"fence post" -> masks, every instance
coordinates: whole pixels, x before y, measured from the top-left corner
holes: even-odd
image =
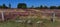
[[[54,22],[55,22],[55,13],[52,13],[52,16],[51,21]]]
[[[1,13],[2,17],[2,21],[4,21],[4,15],[3,10]]]

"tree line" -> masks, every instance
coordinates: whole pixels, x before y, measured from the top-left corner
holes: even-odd
[[[30,8],[41,9],[60,9],[60,6],[49,6],[51,7],[40,5],[42,6],[36,7],[33,6],[29,7]],[[24,8],[22,9],[28,8],[27,5],[26,3],[18,3],[17,6],[17,8]],[[11,8],[11,4],[10,3],[7,7],[4,3],[3,5],[0,5],[0,8],[5,9]]]
[[[9,4],[9,7],[4,4],[2,5],[0,5],[0,8],[4,9],[11,8],[11,4]]]

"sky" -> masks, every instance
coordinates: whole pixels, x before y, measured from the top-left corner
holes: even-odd
[[[26,3],[28,7],[31,7],[33,5],[35,7],[37,7],[41,5],[45,6],[43,5],[48,6],[59,6],[60,4],[60,0],[0,0],[0,5],[5,4],[7,5],[5,6],[8,6],[10,2],[12,8],[16,8],[18,3]]]

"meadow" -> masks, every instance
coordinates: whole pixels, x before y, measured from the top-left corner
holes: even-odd
[[[60,22],[54,21],[56,22],[51,22],[50,20],[44,19],[36,19],[32,20],[32,23],[28,24],[30,23],[25,22],[21,22],[9,21],[11,20],[4,22],[0,22],[0,27],[60,27]],[[44,21],[41,23],[35,23],[38,21]]]
[[[53,22],[50,20],[52,15],[51,16],[52,11],[54,12],[58,12],[58,10],[54,11],[56,10],[41,10],[31,9],[24,10],[20,9],[16,10],[18,9],[13,10],[15,9],[11,10],[7,10],[9,9],[5,10],[0,10],[0,11],[4,11],[4,16],[6,19],[6,21],[0,22],[0,27],[60,27],[60,20],[59,17],[60,18],[58,13],[56,13],[56,18],[57,20],[54,22]],[[20,20],[22,21],[18,21],[16,22],[15,18],[16,19],[17,18],[17,20]],[[57,21],[58,19],[59,19],[59,21]],[[31,21],[32,22],[29,21],[30,19]],[[48,13],[44,13],[47,12],[48,12]],[[1,13],[0,15],[1,17]],[[60,10],[59,11],[60,13]],[[49,12],[50,12],[51,13],[49,13]],[[8,20],[7,21],[7,19],[8,19]],[[23,20],[21,20],[21,19],[22,19]],[[30,22],[30,23],[29,24],[29,22]]]

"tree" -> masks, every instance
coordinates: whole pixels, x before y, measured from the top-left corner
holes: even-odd
[[[33,4],[31,7],[28,8],[34,8]]]
[[[34,8],[33,4],[31,8]]]
[[[44,7],[41,5],[40,8],[41,9]]]
[[[2,8],[1,4],[0,7],[1,8]]]
[[[35,7],[35,9],[39,9],[41,7]]]
[[[56,7],[59,9],[60,9],[60,6]]]
[[[50,9],[57,9],[57,7],[55,6],[50,6]]]
[[[24,3],[18,3],[17,8],[27,8],[27,5]]]
[[[48,7],[46,6],[42,7],[45,9],[48,9]]]
[[[11,8],[11,4],[9,4],[9,8]]]
[[[3,3],[2,8],[9,8],[4,4]]]

